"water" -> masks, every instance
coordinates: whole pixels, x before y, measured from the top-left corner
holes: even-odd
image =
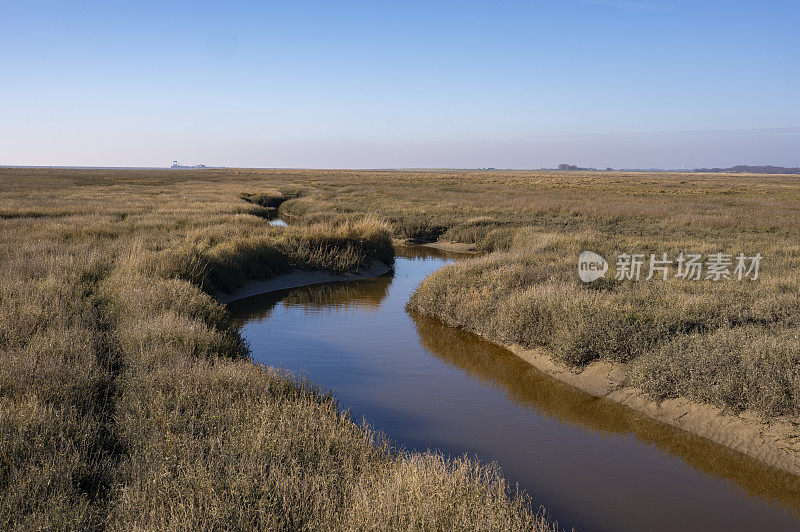
[[[562,526],[586,530],[800,530],[800,482],[797,478],[699,437],[655,421],[609,401],[592,397],[545,375],[507,351],[430,318],[408,314],[403,307],[420,281],[453,258],[434,250],[411,248],[400,251],[393,276],[347,283],[335,283],[265,294],[230,304],[259,363],[282,367],[307,376],[319,385],[334,390],[342,406],[350,409],[355,420],[365,419],[399,443],[414,449],[437,448],[451,455],[467,453],[499,462],[506,476],[533,496],[536,503],[546,506]]]

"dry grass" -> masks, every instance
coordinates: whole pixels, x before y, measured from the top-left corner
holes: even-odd
[[[207,294],[299,267],[348,270],[375,259],[391,260],[390,236],[421,240],[442,238],[472,243],[491,254],[446,267],[423,283],[410,306],[504,342],[546,346],[565,362],[579,366],[601,357],[626,364],[631,380],[656,397],[683,395],[733,409],[752,408],[767,415],[800,413],[797,336],[800,280],[800,179],[790,176],[511,172],[142,171],[0,170],[0,175],[0,460],[0,522],[4,528],[316,528],[543,529],[551,526],[533,510],[529,499],[513,493],[493,466],[397,451],[373,431],[358,426],[337,408],[335,400],[286,375],[254,366],[226,311]],[[576,277],[577,254],[587,248],[612,257],[619,251],[763,253],[762,277],[755,283],[605,282],[586,287]],[[278,211],[295,222],[288,228],[271,227],[264,221]]]
[[[290,200],[281,207],[282,212],[301,215],[309,219],[330,219],[368,211],[392,223],[396,236],[421,239],[438,237],[448,231],[455,237],[480,243],[491,230],[527,227],[542,232],[570,233],[591,230],[610,235],[651,236],[660,238],[666,235],[706,238],[721,236],[773,234],[788,237],[800,230],[800,182],[795,175],[694,174],[597,172],[502,172],[498,171],[378,172],[338,172],[296,171],[315,192],[313,196]]]
[[[353,423],[332,398],[286,374],[252,365],[245,345],[226,311],[208,293],[299,267],[350,270],[374,260],[392,260],[391,244],[386,223],[360,215],[284,228],[271,227],[264,220],[284,198],[323,192],[320,184],[299,173],[226,171],[149,172],[1,169],[0,174],[0,458],[0,525],[4,529],[352,529],[395,528],[515,530],[551,527],[524,496],[512,492],[494,467],[432,454],[410,454],[394,449],[378,433]]]

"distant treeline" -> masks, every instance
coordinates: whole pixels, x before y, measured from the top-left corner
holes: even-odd
[[[559,164],[558,166],[558,170],[573,170],[592,171],[596,169],[592,168],[584,168],[569,164],[563,163],[565,164]]]

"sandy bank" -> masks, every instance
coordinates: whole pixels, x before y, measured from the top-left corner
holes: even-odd
[[[248,283],[231,293],[218,292],[214,295],[219,302],[226,303],[267,292],[317,284],[340,281],[349,281],[381,276],[391,271],[391,267],[379,261],[375,261],[368,266],[361,268],[357,273],[339,274],[322,271],[307,271],[299,270],[267,279]]]
[[[794,474],[800,474],[800,419],[785,417],[772,418],[768,419],[748,411],[738,414],[727,413],[714,406],[694,402],[684,398],[670,399],[657,403],[636,388],[625,385],[625,369],[623,365],[606,362],[594,362],[578,373],[555,361],[543,349],[527,349],[520,346],[504,345],[511,351],[541,371],[588,393],[615,401],[660,421],[704,437],[769,464]]]

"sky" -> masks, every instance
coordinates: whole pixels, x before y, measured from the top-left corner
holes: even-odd
[[[183,163],[238,167],[383,168],[541,168],[566,163],[599,168],[687,168],[758,164],[800,166],[800,5],[799,1],[599,0],[370,2],[289,0],[273,2],[81,1],[0,1],[0,165],[167,166],[176,159]]]

